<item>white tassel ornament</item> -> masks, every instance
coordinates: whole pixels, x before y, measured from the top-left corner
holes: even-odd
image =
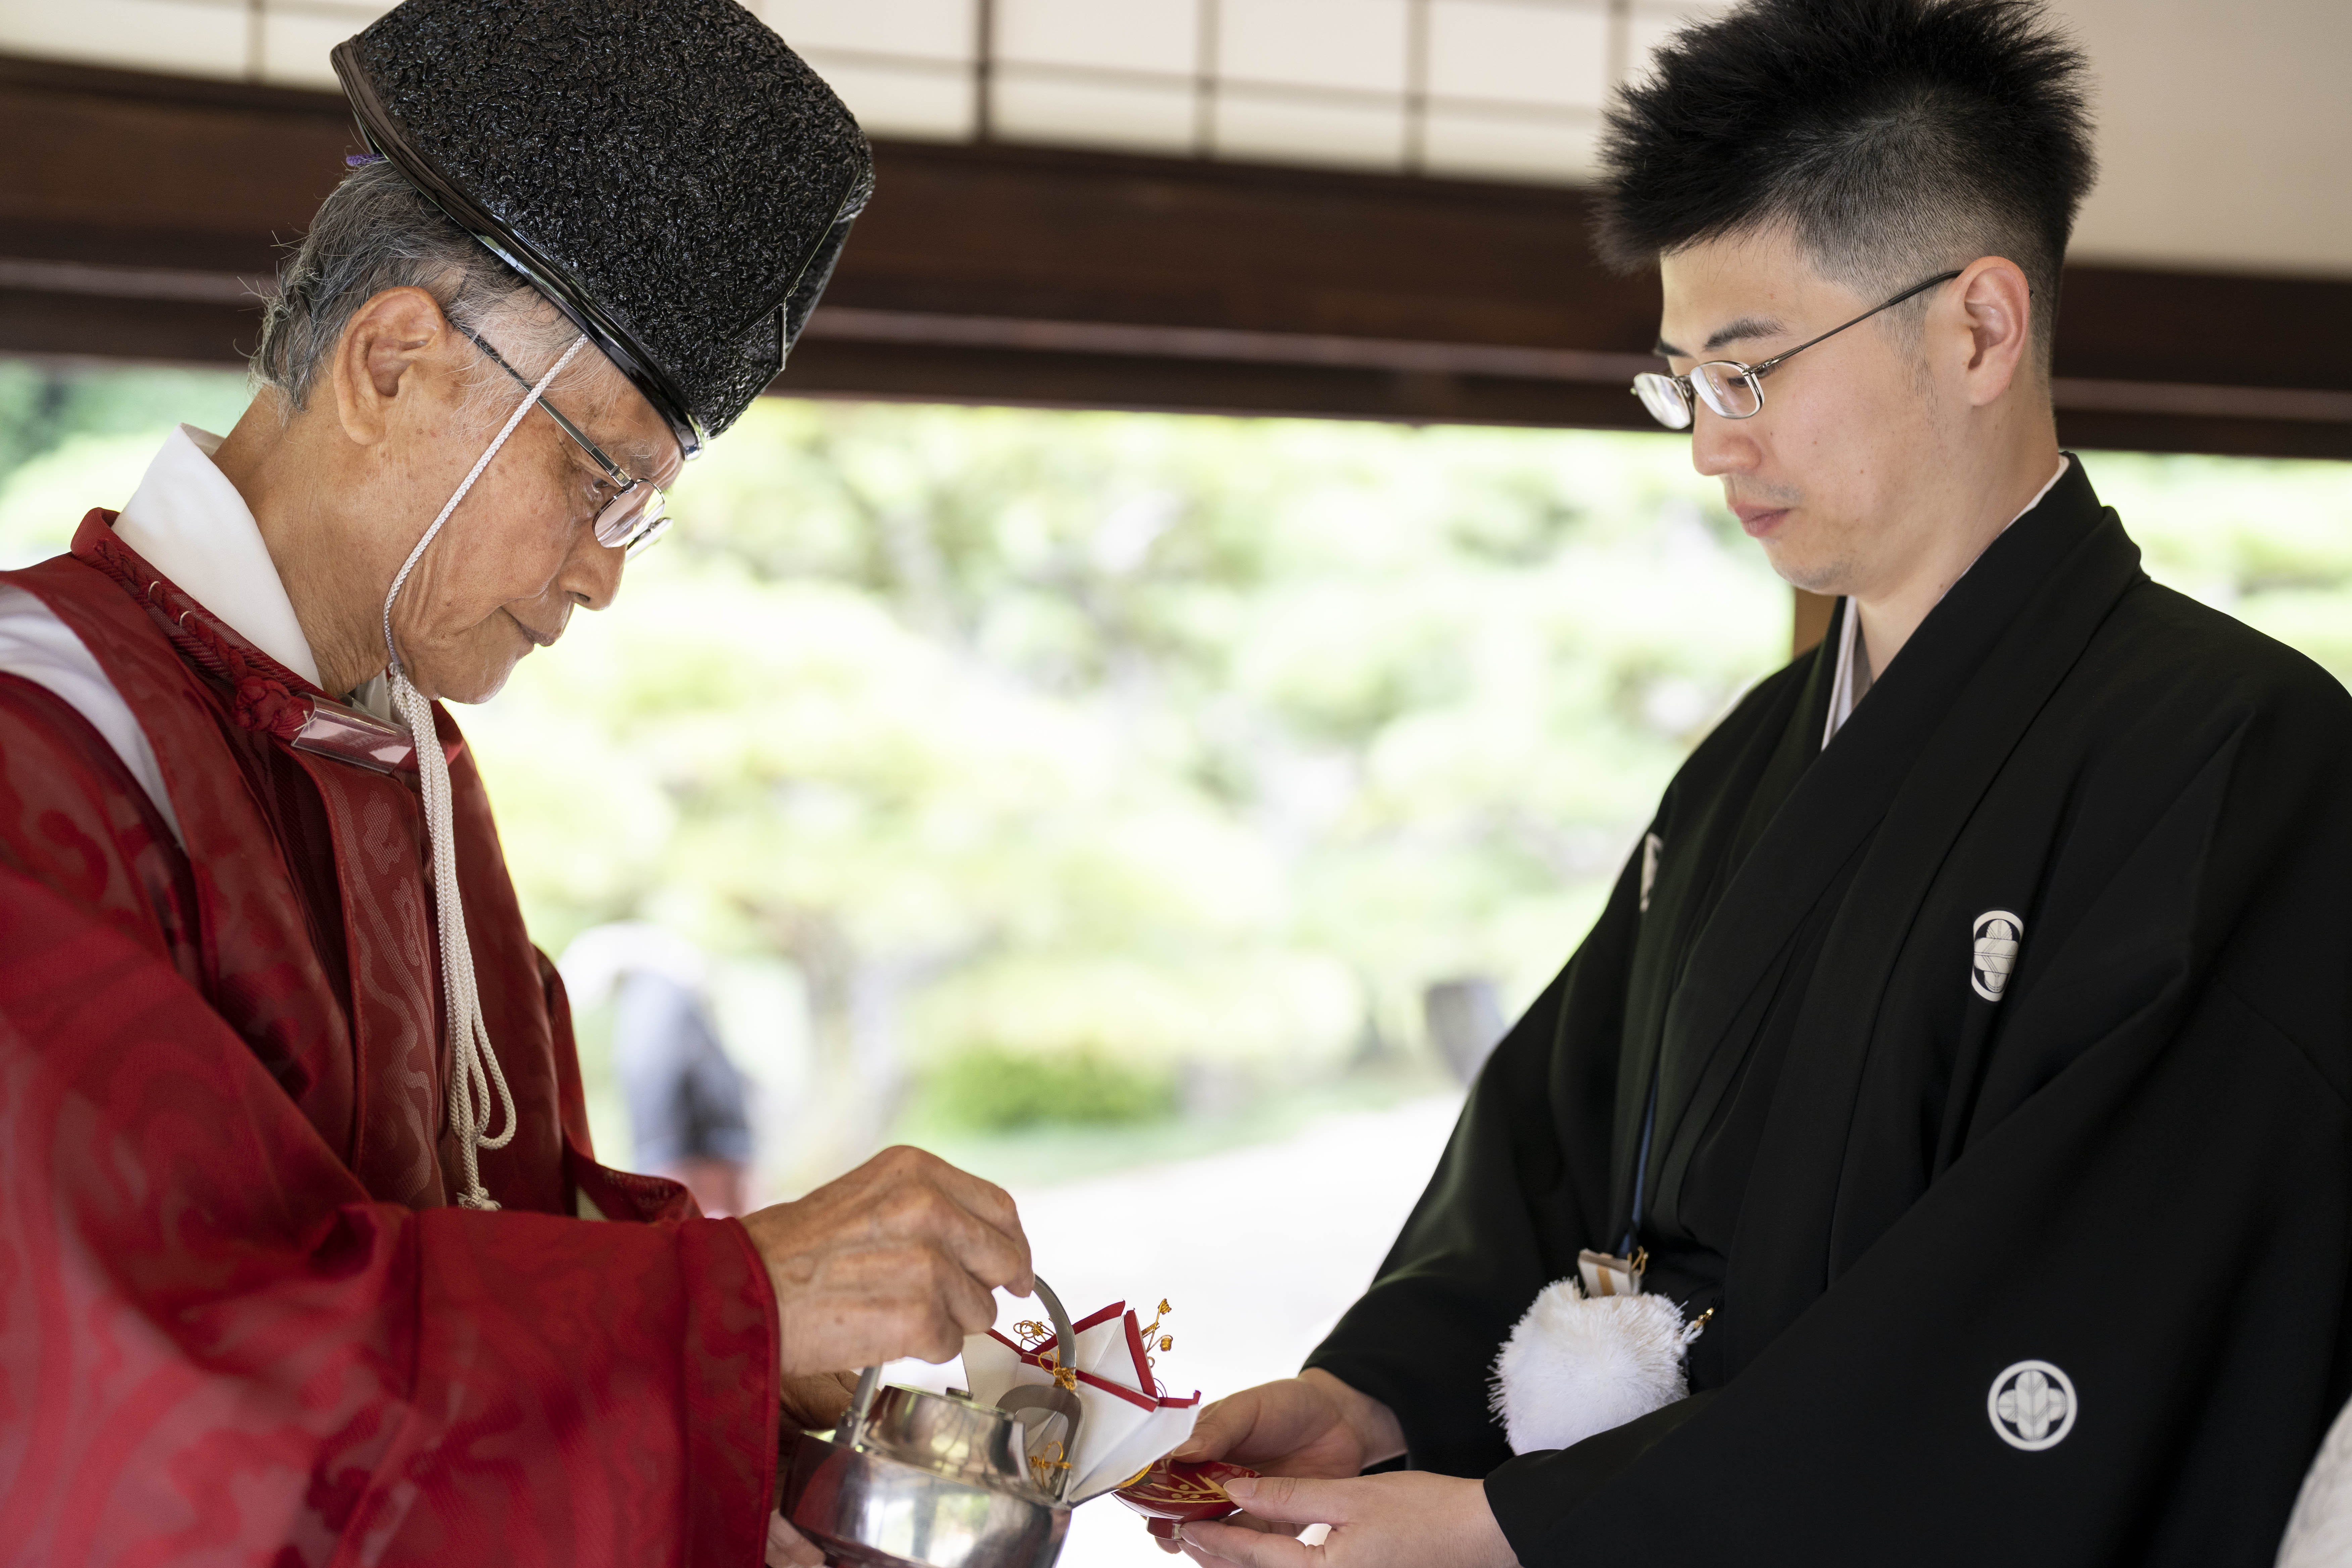
[[[412,573],[449,517],[533,405],[588,341],[579,335],[515,409],[406,557],[384,598],[382,619],[391,703],[412,734],[434,882],[445,1006],[451,1040],[452,1072],[446,1093],[446,1117],[461,1165],[457,1203],[484,1212],[499,1208],[479,1180],[478,1152],[505,1148],[516,1135],[518,1116],[482,1016],[458,886],[450,776],[428,702],[410,681],[394,641],[392,624],[393,606]],[[495,1115],[503,1115],[505,1131],[494,1137],[488,1133]]]
[[[1668,1297],[1646,1294],[1587,1297],[1575,1277],[1556,1281],[1541,1292],[1502,1347],[1495,1364],[1490,1401],[1515,1454],[1564,1448],[1687,1396],[1685,1356],[1703,1324],[1685,1322],[1681,1308]]]

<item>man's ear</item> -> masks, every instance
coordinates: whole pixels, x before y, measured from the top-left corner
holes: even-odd
[[[1962,312],[1969,339],[1962,379],[1969,403],[1977,407],[1990,405],[2005,394],[2030,360],[2034,303],[2028,282],[2020,267],[2006,258],[1988,256],[1971,263],[1954,282],[1953,289]]]
[[[431,363],[447,355],[450,330],[437,302],[422,289],[403,286],[373,295],[354,311],[341,335],[332,363],[332,382],[339,420],[346,435],[358,445],[373,446],[385,438],[393,421],[394,406],[403,396],[415,396],[434,368]]]

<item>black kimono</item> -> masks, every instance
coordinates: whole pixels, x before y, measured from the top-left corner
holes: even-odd
[[[2352,1382],[2352,696],[2305,658],[2153,583],[2077,462],[1953,587],[1824,748],[1836,636],[1755,689],[1683,767],[1593,931],[1484,1068],[1438,1171],[1372,1287],[1310,1360],[1396,1411],[1416,1467],[1477,1477],[1522,1563],[2269,1563],[2305,1470]],[[1542,1287],[1631,1238],[1653,1255],[1649,1285],[1716,1314],[1691,1352],[1692,1397],[1567,1449],[1512,1457],[1486,1402],[1496,1349]],[[2056,1372],[2023,1388],[2020,1363]]]

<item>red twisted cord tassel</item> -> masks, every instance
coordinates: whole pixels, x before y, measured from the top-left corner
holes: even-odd
[[[184,658],[231,689],[233,718],[242,728],[289,741],[303,728],[312,708],[309,683],[240,637],[194,599],[165,580],[148,572],[131,552],[109,539],[94,541],[87,558],[142,603]]]

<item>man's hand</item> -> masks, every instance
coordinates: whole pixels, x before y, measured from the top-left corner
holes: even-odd
[[[1367,1466],[1402,1454],[1405,1446],[1399,1423],[1388,1407],[1318,1368],[1294,1377],[1259,1385],[1213,1403],[1203,1410],[1190,1438],[1171,1457],[1184,1460],[1223,1459],[1274,1475],[1317,1478],[1355,1477]]]
[[[1213,1403],[1204,1409],[1191,1437],[1171,1456],[1180,1460],[1225,1459],[1273,1476],[1323,1479],[1356,1478],[1365,1467],[1401,1454],[1405,1449],[1401,1426],[1389,1408],[1328,1373],[1312,1368],[1296,1377],[1259,1385]],[[1234,1528],[1256,1531],[1285,1530],[1285,1525],[1244,1515]],[[1159,1540],[1162,1551],[1171,1553],[1183,1550],[1200,1563],[1210,1559],[1174,1542]]]
[[[1345,1479],[1305,1479],[1276,1477],[1227,1483],[1229,1493],[1249,1511],[1244,1516],[1292,1533],[1313,1522],[1332,1526],[1323,1543],[1309,1546],[1286,1534],[1234,1523],[1190,1523],[1181,1530],[1183,1551],[1203,1565],[1242,1564],[1245,1568],[1518,1568],[1516,1555],[1491,1513],[1481,1481],[1421,1472],[1406,1471]]]
[[[741,1220],[765,1263],[776,1294],[782,1328],[781,1371],[787,1380],[912,1355],[939,1363],[954,1357],[968,1334],[986,1329],[995,1319],[992,1289],[1002,1287],[1027,1295],[1033,1285],[1029,1248],[1012,1200],[1002,1190],[918,1150],[898,1146],[796,1202],[760,1209]]]

